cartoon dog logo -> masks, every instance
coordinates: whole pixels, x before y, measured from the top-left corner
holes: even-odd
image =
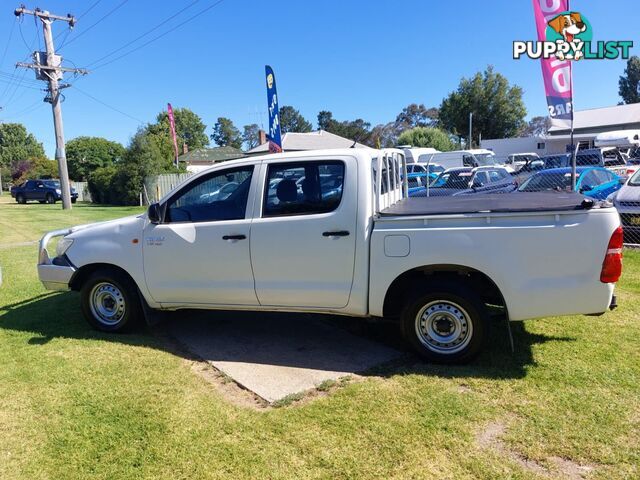
[[[548,24],[553,30],[563,37],[564,41],[569,44],[574,41],[575,37],[580,34],[586,32],[587,28],[587,24],[583,20],[581,14],[577,12],[568,12],[568,13],[560,15],[552,19]],[[572,58],[575,60],[580,60],[584,56],[583,52],[579,50],[575,52],[573,56],[567,55],[566,58]],[[559,60],[565,60],[565,54],[559,50],[556,54]]]
[[[272,74],[269,74],[267,77],[267,85],[268,89],[271,89],[273,86],[274,79]]]

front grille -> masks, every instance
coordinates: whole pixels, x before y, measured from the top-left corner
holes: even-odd
[[[640,208],[640,201],[620,201],[616,203],[622,207],[636,207]]]

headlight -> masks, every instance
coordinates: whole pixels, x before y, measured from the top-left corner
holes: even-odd
[[[65,254],[65,253],[73,243],[74,240],[66,237],[62,237],[59,241],[56,248],[56,256],[61,256]]]
[[[57,189],[55,190],[58,195],[61,195],[61,189]]]

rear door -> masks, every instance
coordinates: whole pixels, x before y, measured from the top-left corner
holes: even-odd
[[[342,157],[337,159],[310,161],[285,161],[271,160],[263,165],[265,179],[255,212],[251,230],[251,262],[254,274],[256,293],[261,305],[299,307],[342,308],[348,304],[353,278],[355,255],[357,200],[357,176],[356,159],[352,157]],[[296,177],[300,178],[301,171],[304,171],[304,181],[296,183]]]

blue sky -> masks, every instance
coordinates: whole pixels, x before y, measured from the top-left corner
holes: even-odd
[[[292,104],[314,123],[319,110],[331,110],[337,120],[363,118],[373,124],[390,122],[405,105],[415,102],[437,107],[445,95],[456,88],[462,76],[469,76],[491,64],[513,83],[523,87],[529,116],[544,115],[546,108],[539,62],[512,59],[512,40],[536,39],[531,0],[457,1],[348,0],[302,1],[226,0],[160,39],[112,63],[96,69],[65,91],[64,114],[66,139],[82,135],[102,136],[126,144],[141,122],[150,122],[170,101],[174,107],[189,107],[201,116],[208,127],[207,134],[218,116],[228,116],[240,127],[248,123],[267,123],[263,73],[266,62],[275,68],[281,105]],[[66,65],[93,68],[92,63],[155,26],[194,0],[153,1],[139,0],[100,0],[79,22],[66,39],[66,24],[57,21],[53,28]],[[55,146],[50,105],[42,103],[32,72],[24,73],[13,64],[26,58],[31,46],[42,42],[40,25],[36,26],[32,16],[19,23],[12,13],[17,4],[3,1],[0,16],[0,121],[24,123],[44,144],[48,155],[53,157]],[[633,54],[640,54],[638,2],[633,0],[573,1],[570,7],[588,16],[594,28],[594,40],[634,40]],[[624,60],[578,62],[574,69],[575,101],[577,110],[612,105],[619,101],[617,83],[625,64]],[[96,2],[45,0],[38,4],[27,3],[27,9],[38,6],[54,13],[80,15]],[[194,6],[107,61],[164,32],[212,4],[215,0],[199,0]],[[89,94],[121,112],[108,108],[85,94]],[[16,74],[22,82],[3,74]],[[121,4],[117,10],[100,20]]]

